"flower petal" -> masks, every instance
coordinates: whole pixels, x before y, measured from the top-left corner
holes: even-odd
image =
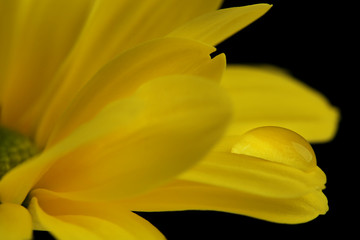
[[[168,180],[193,165],[204,156],[222,135],[230,116],[230,109],[228,100],[216,83],[194,76],[169,76],[150,81],[139,88],[132,99],[144,105],[142,113],[124,128],[120,127],[108,136],[73,152],[54,164],[37,186],[59,192],[64,196],[75,199],[85,199],[89,200],[104,199],[113,199],[146,191]],[[92,124],[94,129],[100,129],[117,114],[123,114],[117,105],[124,103],[125,99],[112,104],[103,114],[104,118],[102,122]]]
[[[88,16],[93,3],[92,1],[83,0],[73,1],[69,0],[57,1],[46,1],[42,0],[36,1],[15,0],[11,1],[1,1],[0,7],[0,53],[1,97],[2,125],[8,126],[26,134],[33,133],[33,121],[23,121],[24,114],[33,107],[34,103],[38,100],[45,90],[51,85],[53,76],[71,50],[83,27]]]
[[[305,137],[308,141],[315,142],[324,142],[332,139],[336,132],[339,119],[339,113],[337,109],[331,105],[324,96],[302,83],[298,81],[284,71],[269,67],[259,67],[240,65],[234,65],[227,68],[222,81],[222,86],[230,93],[234,106],[234,122],[229,129],[228,135],[239,135],[253,128],[261,126],[281,126],[292,130]]]
[[[70,118],[68,123],[76,123],[66,134],[67,138],[60,142],[47,147],[45,151],[15,168],[4,176],[0,181],[0,200],[17,203],[21,203],[24,199],[31,188],[53,163],[61,157],[73,151],[81,146],[116,130],[122,128],[123,134],[130,131],[129,125],[134,118],[138,120],[138,115],[143,106],[143,103],[127,100],[117,106],[117,112],[113,113],[108,109],[94,119],[89,123],[85,123],[95,114],[112,100],[117,97],[126,96],[133,92],[144,81],[148,81],[151,77],[155,78],[162,75],[184,73],[208,76],[203,72],[207,69],[206,64],[213,67],[213,73],[217,69],[222,72],[224,65],[224,58],[220,56],[212,60],[209,55],[214,49],[206,45],[189,40],[179,39],[162,39],[145,45],[135,50],[129,52],[128,55],[135,56],[132,60],[133,65],[122,65],[130,58],[126,57],[113,65],[100,74],[99,78],[90,85],[90,90],[86,90],[82,99],[86,102],[79,101],[77,106],[73,110],[83,113],[82,108],[87,111],[85,117],[81,119],[82,115],[76,120],[74,114],[73,118]],[[111,81],[103,91],[100,90],[106,79],[112,80],[112,77],[118,79],[116,75],[119,71],[118,67],[132,67],[131,71],[124,71],[131,75],[125,75],[125,81]],[[154,54],[155,58],[148,58],[147,63],[151,66],[145,71],[146,65],[140,64],[134,64],[140,59],[146,60],[146,55],[142,54],[143,49],[146,54]],[[158,71],[153,71],[153,66],[152,61],[161,61],[156,67]],[[54,122],[49,122],[48,128],[53,126]],[[66,128],[60,128],[61,133],[65,132]],[[132,91],[120,92],[130,88]],[[132,74],[137,74],[135,78],[131,78]],[[159,50],[166,46],[166,50],[163,51]],[[162,54],[155,53],[158,49]],[[125,88],[125,83],[130,87]],[[141,74],[143,71],[149,74]],[[126,79],[132,80],[127,83]],[[217,73],[217,78],[221,75]]]
[[[56,73],[50,76],[51,80],[44,78],[49,83],[32,94],[38,97],[37,102],[28,104],[29,108],[25,108],[21,111],[17,110],[21,117],[21,124],[36,129],[44,113],[51,111],[62,113],[64,109],[59,107],[69,104],[82,86],[93,77],[96,72],[115,57],[124,51],[144,42],[164,36],[172,30],[187,21],[204,13],[217,9],[222,1],[218,0],[185,0],[181,1],[173,0],[164,1],[160,0],[132,1],[110,1],[106,0],[94,1],[83,0],[75,1],[61,1],[66,11],[79,3],[84,1],[92,6],[84,24],[77,32],[77,38],[73,39],[71,51],[63,61],[61,66]],[[76,23],[67,12],[56,12],[53,18],[49,9],[49,16],[38,17],[47,27],[34,25],[29,31],[34,31],[39,46],[45,45],[37,32],[49,27],[60,42],[64,39],[58,32],[58,28],[74,28],[61,23]],[[21,78],[22,83],[26,79],[31,83],[37,76],[23,75],[28,78]],[[47,10],[47,6],[36,1],[32,1],[35,5]],[[60,22],[54,27],[48,24],[52,20]],[[33,58],[40,55],[34,53],[29,61],[36,62]],[[48,59],[44,57],[41,60],[46,62],[41,67],[47,66]],[[46,48],[40,50],[50,54],[54,53]],[[32,17],[37,14],[30,11]],[[12,125],[11,118],[7,121]],[[53,11],[59,11],[54,6]],[[17,108],[8,108],[12,111]],[[13,119],[19,121],[14,115]],[[22,89],[28,89],[21,85]],[[88,8],[83,7],[82,11]],[[60,52],[63,48],[58,48]]]
[[[188,38],[200,41],[214,46],[221,42],[235,33],[248,25],[260,17],[264,14],[270,9],[271,5],[267,4],[255,4],[253,5],[224,9],[223,9],[205,14],[193,20],[188,22],[170,33],[169,36],[177,37],[181,37]]]
[[[237,138],[233,145],[232,149],[228,151],[223,151],[215,150],[202,161],[193,168],[178,177],[181,179],[224,187],[252,194],[274,198],[294,198],[302,196],[310,192],[324,188],[326,181],[326,176],[316,165],[316,157],[309,143],[299,135],[287,129],[276,127],[263,127],[254,129]]]
[[[216,186],[185,181],[177,181],[156,189],[146,194],[133,198],[121,200],[118,204],[130,208],[134,211],[168,211],[191,210],[210,210],[221,211],[245,215],[273,222],[293,224],[306,222],[315,218],[320,214],[325,214],[328,209],[326,197],[319,191],[315,191],[301,197],[295,198],[273,198],[255,195]]]
[[[327,200],[321,191],[324,187],[326,178],[322,171],[316,166],[316,160],[310,145],[300,136],[289,130],[277,127],[262,127],[248,132],[238,139],[230,151],[216,149],[197,165],[179,176],[177,180],[143,195],[121,200],[119,204],[129,207],[133,210],[140,211],[204,210],[216,210],[242,214],[258,218],[281,223],[299,223],[311,220],[320,214],[324,214],[327,210]]]
[[[33,186],[50,167],[60,158],[82,147],[92,143],[96,140],[103,139],[105,135],[110,135],[116,130],[121,129],[125,134],[134,129],[130,128],[132,121],[138,118],[144,105],[138,101],[124,100],[123,104],[118,104],[116,109],[112,108],[106,108],[91,121],[82,125],[75,130],[68,137],[34,157],[17,166],[3,176],[0,180],[0,202],[11,202],[21,204]]]
[[[29,212],[25,208],[20,205],[11,203],[0,203],[0,235],[2,239],[16,240],[31,239],[32,237],[32,220]]]
[[[211,78],[219,81],[222,75],[225,63],[225,58],[223,54],[211,59],[210,55],[215,49],[210,46],[190,40],[171,38],[165,38],[152,41],[124,53],[119,56],[100,71],[84,88],[67,111],[51,137],[49,145],[70,133],[71,131],[84,122],[92,118],[96,113],[110,102],[130,95],[142,84],[155,78],[168,75],[179,74],[186,74],[207,77],[212,73]],[[62,105],[48,113],[43,120],[37,136],[37,141],[43,146],[54,125],[54,123],[60,113],[58,109],[65,109],[66,105],[66,101],[61,101]]]
[[[31,203],[30,208],[32,215],[36,222],[42,225],[43,228],[50,232],[56,237],[60,239],[80,239],[99,240],[100,238],[93,232],[91,230],[74,223],[69,218],[66,222],[66,215],[64,220],[61,219],[62,216],[53,216],[49,215],[40,208],[35,198]],[[113,230],[112,225],[110,230]]]
[[[304,195],[317,189],[323,189],[326,181],[325,174],[317,167],[308,172],[304,172],[297,169],[258,158],[245,155],[229,153],[212,153],[196,166],[178,177],[184,180],[194,181],[232,189],[251,194],[273,198],[296,198]]]
[[[35,222],[40,225],[42,229],[49,231],[56,237],[60,239],[133,239],[147,239],[151,240],[160,239],[164,239],[163,235],[153,226],[144,219],[128,210],[123,209],[121,206],[112,204],[107,202],[101,203],[79,202],[63,199],[49,191],[40,189],[33,192],[31,202],[29,208]]]

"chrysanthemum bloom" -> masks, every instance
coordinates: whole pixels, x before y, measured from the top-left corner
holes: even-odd
[[[297,131],[312,141],[326,141],[333,136],[336,128],[337,112],[321,95],[296,81],[280,70],[242,66],[228,67],[224,75],[225,61],[224,53],[211,58],[210,54],[215,51],[213,46],[259,17],[269,9],[269,5],[262,4],[216,11],[222,2],[218,0],[117,1],[105,0],[0,0],[0,104],[1,108],[0,149],[0,235],[2,239],[30,239],[33,229],[49,231],[58,239],[164,239],[163,235],[153,226],[131,211],[163,211],[193,209],[226,211],[282,223],[295,223],[306,222],[327,211],[327,199],[321,192],[326,181],[324,173],[317,167],[314,153],[305,139],[292,131],[277,127],[257,127],[265,125],[277,125]]]

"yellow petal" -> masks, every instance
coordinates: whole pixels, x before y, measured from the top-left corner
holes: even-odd
[[[30,208],[31,213],[34,219],[42,225],[44,229],[52,233],[56,238],[63,239],[75,239],[73,240],[81,239],[98,240],[101,238],[98,236],[89,229],[85,227],[80,226],[74,223],[70,220],[66,222],[66,219],[62,220],[60,216],[53,216],[49,215],[45,212],[38,206],[37,200],[38,199],[34,198],[31,203]]]
[[[134,101],[143,105],[143,111],[130,124],[116,130],[106,138],[99,138],[94,144],[85,146],[70,154],[59,161],[50,169],[37,186],[60,192],[65,196],[75,199],[113,199],[146,191],[168,180],[193,165],[204,156],[222,135],[229,117],[229,102],[216,83],[193,76],[170,76],[151,81],[140,87],[133,97]],[[117,105],[122,104],[126,100],[122,100],[110,106],[104,116],[103,122],[97,125],[93,124],[93,131],[100,129],[117,114],[122,114]]]
[[[93,2],[85,0],[73,1],[68,0],[58,1],[46,1],[42,0],[36,1],[15,0],[11,1],[1,1],[0,6],[0,50],[0,60],[1,90],[2,124],[27,134],[34,132],[34,118],[23,121],[23,117],[45,91],[52,84],[52,78],[74,45],[75,41],[79,36],[87,18]]]
[[[299,223],[309,221],[321,214],[325,214],[327,210],[327,200],[321,191],[324,187],[326,178],[323,172],[315,165],[316,161],[314,156],[308,157],[314,153],[309,152],[311,148],[300,136],[288,130],[276,127],[263,127],[251,131],[234,141],[232,138],[233,145],[232,152],[219,148],[210,154],[200,163],[178,177],[180,179],[143,195],[118,201],[124,206],[128,206],[137,211],[207,210],[216,210],[246,215],[270,221],[282,223]],[[303,161],[304,165],[299,163]]]
[[[56,237],[60,239],[138,239],[136,240],[144,239],[155,240],[164,239],[163,235],[153,226],[149,222],[128,210],[126,210],[121,206],[106,202],[102,203],[80,202],[62,199],[55,194],[45,190],[35,190],[32,195],[33,196],[29,208],[35,222],[41,225],[43,229],[51,232]]]
[[[69,34],[62,34],[61,30],[71,30],[77,26],[76,19],[86,13],[86,20],[81,29],[75,30],[76,38],[71,39],[72,47],[70,53],[56,45],[50,49],[45,47],[40,51],[45,53],[45,57],[36,53],[37,50],[30,45],[25,45],[32,53],[30,57],[31,66],[36,63],[43,68],[48,65],[48,55],[52,56],[55,49],[66,56],[56,74],[48,75],[42,80],[48,83],[37,90],[31,93],[38,98],[36,102],[32,103],[25,102],[29,108],[18,109],[14,107],[7,111],[14,111],[22,117],[18,119],[12,115],[12,120],[20,121],[16,126],[22,125],[36,129],[42,114],[48,110],[60,113],[65,109],[58,107],[69,104],[79,90],[96,72],[120,53],[146,41],[164,36],[172,30],[187,21],[204,13],[217,9],[222,1],[218,0],[185,0],[181,1],[173,0],[164,1],[158,0],[135,1],[131,0],[123,1],[90,1],[86,0],[76,1],[67,1],[56,1],[49,7],[46,1],[31,1],[34,6],[49,12],[47,16],[39,15],[30,8],[29,13],[32,19],[36,16],[42,24],[36,24],[29,26],[28,30],[37,42],[35,46],[48,46],[52,39],[48,39],[47,35],[54,36],[55,42],[67,43],[68,39],[64,39]],[[27,75],[24,71],[24,78],[19,78],[22,84],[20,88],[25,92],[29,90],[23,82],[26,81],[30,84],[37,80],[37,75]],[[71,14],[72,8],[83,2],[87,3],[91,7],[83,6],[74,18]],[[20,95],[8,92],[13,98]],[[38,68],[31,71],[38,74]],[[12,123],[9,115],[8,124]],[[11,104],[19,102],[19,98]],[[61,7],[55,7],[60,3]],[[52,31],[47,33],[48,28]],[[58,23],[52,25],[53,21]],[[70,26],[65,24],[70,22]]]
[[[97,112],[110,102],[130,95],[142,84],[155,78],[168,75],[179,74],[186,74],[207,77],[212,73],[211,78],[219,81],[222,75],[225,63],[225,58],[223,54],[211,59],[210,54],[215,50],[214,48],[191,40],[171,38],[165,38],[152,41],[126,52],[118,57],[101,70],[84,88],[67,111],[51,137],[51,142],[57,141],[68,134],[79,125],[93,117]],[[60,113],[59,109],[65,109],[66,105],[66,101],[61,101],[62,105],[53,109],[47,114],[43,120],[37,136],[37,142],[44,146],[46,140],[52,129],[56,120]]]
[[[3,176],[0,181],[0,202],[11,202],[21,204],[33,186],[41,177],[57,160],[78,149],[91,144],[96,140],[103,139],[105,136],[113,134],[117,130],[122,129],[123,135],[134,129],[130,127],[135,118],[137,119],[143,107],[142,104],[137,101],[124,100],[123,104],[118,104],[116,109],[112,108],[107,108],[95,117],[89,122],[84,124],[71,133],[71,135],[50,148],[48,148],[39,155],[35,156],[32,158],[17,166]]]
[[[289,130],[277,127],[261,127],[250,131],[238,138],[231,151],[225,152],[214,151],[196,166],[180,176],[180,179],[199,182],[234,189],[242,192],[275,198],[294,198],[302,196],[315,190],[323,189],[326,181],[326,176],[316,165],[316,157],[310,145],[299,135]]]
[[[194,72],[191,73],[192,75],[201,76],[213,81],[218,82],[220,82],[225,71],[226,67],[226,57],[224,53],[222,53],[212,58],[210,62],[206,61],[203,62],[197,69],[193,69]]]
[[[221,42],[235,33],[248,25],[260,17],[264,14],[270,9],[271,5],[265,4],[257,4],[246,6],[233,8],[223,9],[205,14],[193,20],[188,22],[170,33],[168,36],[189,38],[207,43],[211,45],[215,45]]]
[[[234,66],[228,66],[223,78],[222,85],[229,93],[233,101],[234,109],[234,123],[229,127],[228,135],[239,135],[253,128],[261,126],[281,126],[292,130],[303,136],[310,142],[324,142],[332,139],[336,132],[339,119],[339,113],[337,109],[331,105],[323,95],[295,79],[284,71],[269,67],[260,67],[236,65]]]
[[[32,221],[31,217],[29,213],[25,208],[20,205],[9,203],[0,203],[0,233],[1,239],[13,240],[17,240],[32,239]]]
[[[293,198],[302,196],[317,189],[323,189],[326,181],[325,174],[317,167],[310,172],[306,172],[279,164],[273,163],[263,159],[242,155],[230,153],[211,153],[206,159],[190,170],[179,176],[180,179],[205,183],[228,188],[251,194],[267,197],[276,198]]]
[[[325,214],[328,209],[326,197],[319,191],[312,192],[301,197],[295,198],[272,198],[249,194],[234,190],[215,186],[184,181],[177,181],[160,188],[158,188],[146,194],[137,197],[119,201],[119,205],[128,207],[135,211],[168,211],[191,210],[211,210],[227,212],[239,214],[279,223],[286,223],[291,224],[307,222],[315,218],[321,214]]]

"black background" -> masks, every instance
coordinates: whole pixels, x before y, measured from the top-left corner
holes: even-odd
[[[355,7],[344,1],[319,1],[279,0],[266,2],[273,4],[272,9],[263,17],[217,47],[219,52],[226,52],[228,63],[264,63],[271,64],[288,69],[296,77],[326,95],[332,104],[340,108],[342,117],[338,133],[335,139],[330,143],[313,145],[318,159],[318,165],[326,172],[328,179],[327,188],[324,193],[328,196],[330,210],[325,216],[321,216],[308,223],[297,225],[282,225],[233,214],[207,211],[194,211],[159,213],[144,213],[140,214],[156,226],[169,240],[178,239],[259,239],[263,237],[270,237],[274,239],[289,239],[300,238],[313,239],[317,237],[324,239],[333,235],[342,239],[346,239],[354,234],[355,229],[354,225],[358,219],[356,215],[357,192],[356,181],[353,171],[357,169],[358,155],[355,154],[357,137],[356,119],[357,105],[355,92],[357,88],[356,81],[356,75],[350,73],[355,67],[357,56],[351,43],[355,36],[351,33],[356,29],[351,27],[352,21],[351,9]],[[228,7],[258,3],[262,1],[225,0],[223,7]],[[36,238],[44,235],[36,232]]]

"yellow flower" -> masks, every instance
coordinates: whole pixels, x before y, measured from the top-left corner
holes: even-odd
[[[327,211],[327,199],[321,192],[326,181],[324,173],[316,166],[315,156],[310,146],[300,135],[280,127],[257,127],[265,125],[277,125],[297,131],[313,142],[330,140],[336,130],[337,112],[320,94],[304,86],[281,71],[270,68],[256,68],[248,66],[229,66],[223,75],[226,63],[224,53],[211,58],[215,45],[263,15],[271,6],[263,4],[220,10],[221,0],[150,0],[146,1],[84,0],[0,0],[0,111],[0,237],[6,239],[30,239],[33,229],[49,231],[58,239],[165,239],[154,226],[131,211],[162,211],[191,209],[224,211],[243,214],[275,222],[290,223],[306,222]]]

